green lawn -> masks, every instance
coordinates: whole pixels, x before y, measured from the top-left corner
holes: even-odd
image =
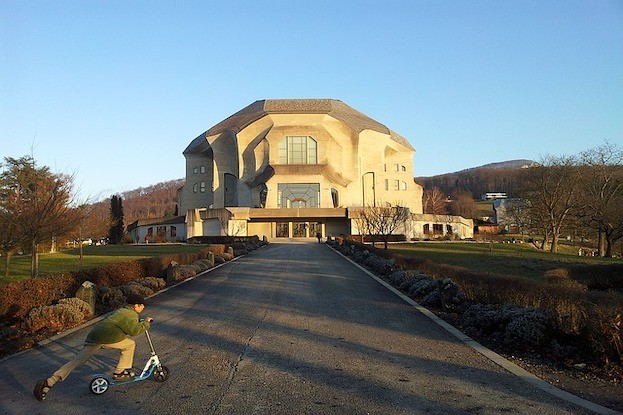
[[[429,259],[434,262],[464,267],[471,270],[502,275],[509,275],[536,278],[541,278],[546,270],[568,266],[572,264],[601,264],[622,263],[621,259],[613,259],[593,257],[577,256],[578,247],[561,247],[561,251],[568,253],[553,253],[537,250],[533,245],[526,243],[521,244],[499,243],[418,242],[407,244],[390,244],[390,249],[397,251],[403,255]]]
[[[39,262],[40,276],[60,274],[95,267],[99,265],[128,260],[177,253],[194,253],[201,249],[203,245],[169,244],[152,244],[148,245],[119,245],[85,246],[83,250],[83,258],[80,260],[80,253],[78,248],[65,250],[55,253],[41,253]],[[16,255],[11,258],[10,267],[10,274],[8,279],[4,277],[4,272],[6,259],[3,255],[0,259],[0,285],[30,277],[31,255]]]

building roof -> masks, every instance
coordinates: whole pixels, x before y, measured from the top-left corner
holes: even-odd
[[[204,151],[201,141],[205,142],[205,138],[227,131],[239,132],[252,123],[269,114],[326,114],[341,121],[358,133],[364,130],[370,130],[389,135],[392,140],[414,151],[413,147],[405,138],[378,122],[338,100],[332,99],[269,99],[265,100],[258,100],[215,125],[195,139],[184,152]]]
[[[145,226],[168,225],[185,225],[185,216],[174,216],[176,217],[164,218],[159,218],[139,219],[133,222],[127,226],[128,230],[134,229],[140,226]]]

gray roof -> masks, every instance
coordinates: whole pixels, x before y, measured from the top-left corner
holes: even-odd
[[[414,151],[410,143],[403,137],[382,124],[338,100],[332,99],[269,99],[267,100],[258,100],[215,125],[195,139],[184,152],[201,150],[197,146],[208,137],[227,131],[238,133],[248,125],[269,114],[298,114],[311,113],[326,114],[343,122],[358,133],[364,130],[370,130],[387,134],[396,142]]]

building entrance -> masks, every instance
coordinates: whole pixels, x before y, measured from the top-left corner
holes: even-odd
[[[276,222],[276,232],[275,236],[278,238],[309,238],[316,237],[316,233],[318,232],[322,233],[322,222]]]

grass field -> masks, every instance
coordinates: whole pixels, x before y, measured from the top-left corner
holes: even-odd
[[[445,242],[419,242],[406,244],[391,244],[390,249],[406,256],[428,259],[436,263],[460,266],[475,271],[504,275],[534,278],[542,278],[544,272],[548,270],[568,266],[572,264],[603,264],[622,263],[620,259],[579,256],[577,247],[562,247],[562,253],[553,253],[537,250],[532,244],[524,243],[520,244],[504,243],[467,243]]]
[[[83,258],[80,260],[80,253],[78,248],[65,250],[55,253],[42,253],[39,260],[40,276],[61,274],[95,267],[99,265],[128,260],[177,253],[194,253],[201,249],[203,245],[169,244],[152,244],[148,245],[118,245],[84,246],[83,251]],[[5,278],[4,273],[6,258],[0,257],[0,284],[4,284],[30,277],[31,255],[16,256],[11,257],[9,279]]]

